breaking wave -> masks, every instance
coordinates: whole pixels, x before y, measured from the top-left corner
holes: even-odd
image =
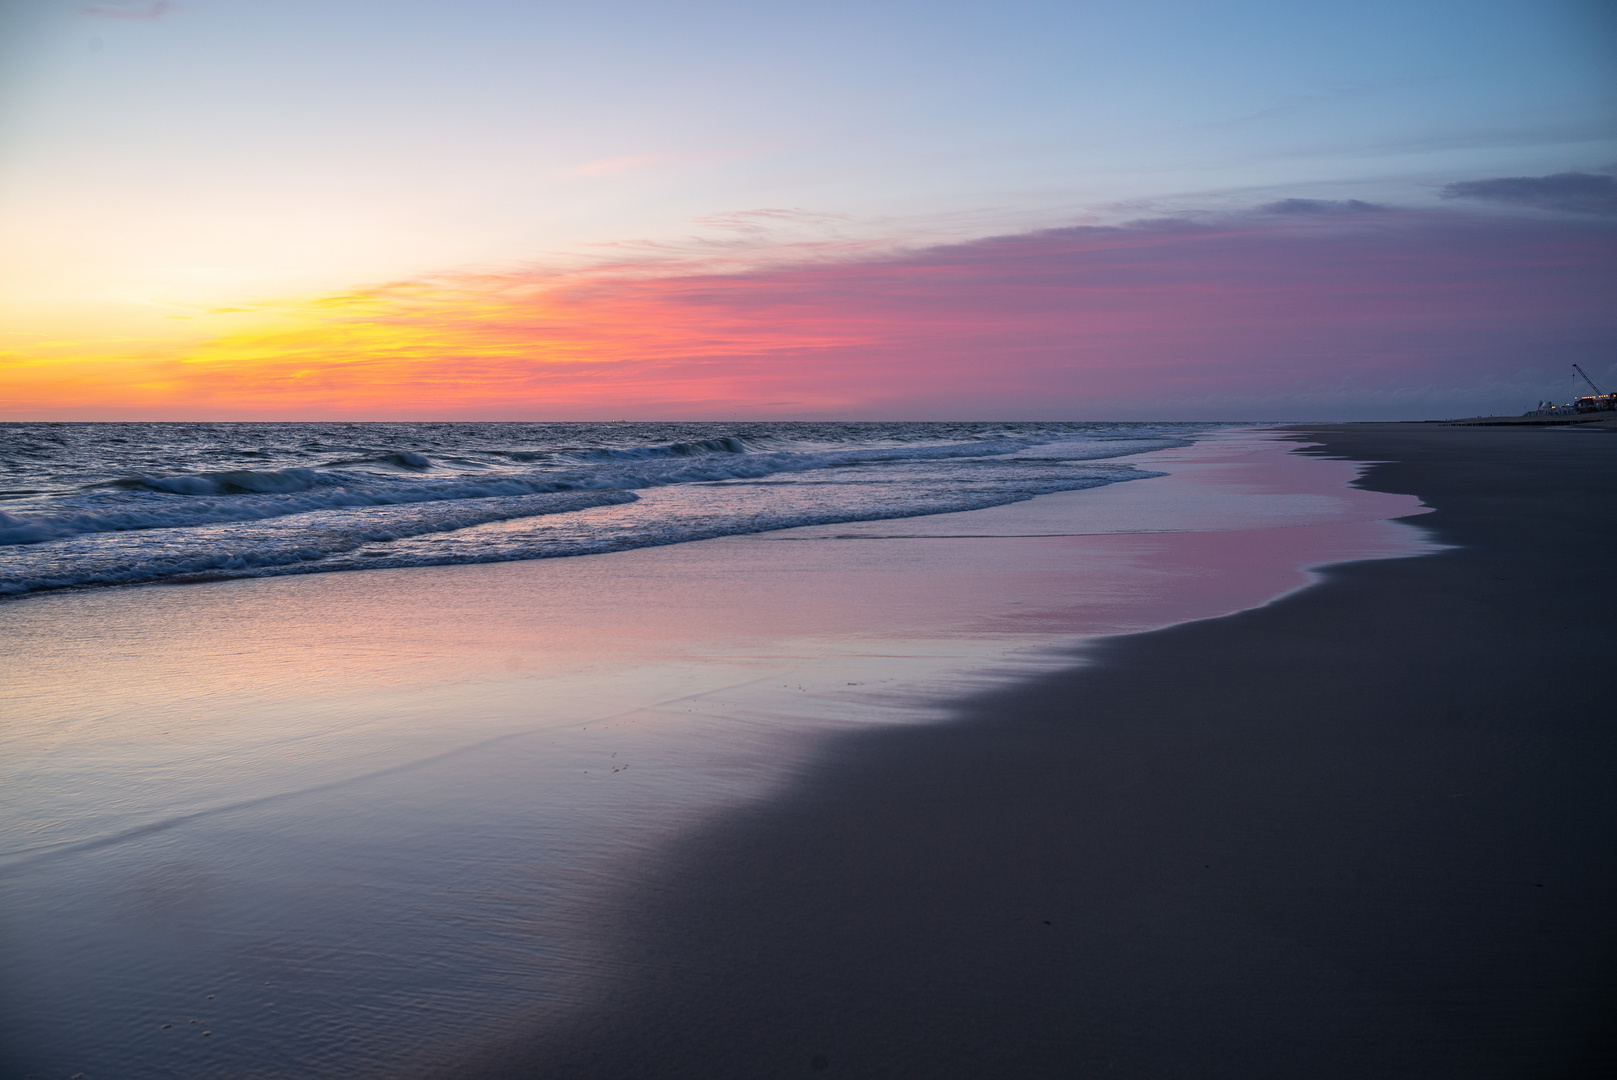
[[[1186,443],[1201,427],[1181,425],[944,424],[554,425],[488,424],[87,425],[0,425],[0,467],[14,476],[0,519],[0,596],[79,586],[577,555],[813,524],[946,513],[1155,475],[1110,459]]]

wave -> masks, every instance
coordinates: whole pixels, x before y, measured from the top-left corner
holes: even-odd
[[[259,576],[357,551],[365,546],[463,530],[496,522],[558,514],[637,501],[633,492],[602,491],[553,493],[510,499],[405,507],[404,512],[384,515],[349,514],[335,519],[328,515],[308,515],[306,520],[282,519],[249,534],[250,523],[236,523],[203,536],[178,535],[167,550],[88,553],[71,561],[47,556],[18,565],[0,577],[0,595],[14,595],[46,589],[181,580],[201,575],[232,577]]]
[[[325,467],[330,468],[357,465],[381,465],[410,470],[424,470],[432,467],[432,461],[424,455],[411,452],[393,452],[361,457],[343,459],[327,462]]]
[[[38,543],[95,533],[203,526],[280,517],[321,510],[491,498],[578,490],[588,485],[564,480],[525,480],[515,477],[442,482],[435,485],[345,486],[341,479],[330,480],[327,488],[247,497],[194,498],[179,502],[141,503],[50,515],[15,516],[0,512],[0,546]],[[166,487],[145,489],[151,491],[167,491]]]
[[[77,507],[58,513],[19,515],[0,514],[0,546],[39,543],[92,533],[183,527],[272,518],[318,510],[449,500],[475,499],[576,490],[633,490],[666,485],[757,479],[780,473],[870,464],[1002,455],[1028,447],[1027,440],[987,440],[973,443],[898,447],[856,447],[809,452],[793,451],[751,452],[740,438],[727,437],[643,448],[584,451],[598,466],[561,471],[412,480],[383,474],[298,467],[279,470],[235,470],[163,476],[125,476],[94,487],[178,499]]]
[[[199,581],[351,570],[474,564],[588,555],[799,527],[894,519],[974,510],[1021,501],[1057,491],[1085,489],[1164,474],[1118,466],[1075,477],[1029,482],[1011,488],[935,491],[895,502],[888,498],[858,507],[839,506],[621,519],[608,528],[566,521],[572,511],[638,502],[636,494],[620,491],[574,492],[512,500],[406,507],[379,507],[334,521],[320,515],[262,523],[238,523],[202,536],[185,535],[175,542],[181,549],[201,544],[208,550],[161,551],[140,557],[119,559],[115,552],[71,563],[45,558],[0,577],[0,596],[87,586]],[[526,532],[489,534],[477,526],[493,526],[535,518]]]
[[[337,482],[328,475],[306,467],[272,471],[236,470],[172,476],[127,476],[97,486],[192,496],[232,494],[282,494],[307,490],[320,484]]]
[[[746,454],[754,449],[741,439],[733,436],[655,446],[626,448],[599,448],[576,452],[571,456],[580,461],[641,461],[668,458],[694,457],[715,454]]]
[[[792,527],[949,513],[1153,475],[1109,459],[1185,443],[1190,431],[1142,425],[978,424],[815,424],[712,425],[92,425],[44,431],[11,443],[8,451],[62,434],[59,450],[43,451],[47,465],[19,464],[0,517],[0,595],[14,596],[46,589],[578,555]]]

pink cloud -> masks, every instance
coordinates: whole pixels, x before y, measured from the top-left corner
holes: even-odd
[[[1364,205],[1287,205],[1211,223],[1156,221],[1118,228],[1069,228],[937,247],[896,258],[843,261],[728,275],[691,275],[595,285],[591,302],[633,305],[638,318],[672,329],[686,351],[707,335],[728,372],[780,397],[809,388],[869,415],[1095,415],[1095,409],[1141,415],[1251,414],[1247,409],[1335,406],[1353,413],[1482,408],[1487,395],[1529,394],[1522,371],[1540,370],[1551,383],[1577,358],[1609,354],[1617,340],[1617,229],[1442,212],[1388,212]]]
[[[1505,215],[1292,201],[1214,220],[1155,220],[1118,227],[1072,227],[882,254],[828,250],[735,272],[724,251],[704,270],[695,258],[625,257],[582,273],[541,269],[407,282],[299,303],[286,327],[264,324],[148,374],[153,409],[169,397],[214,415],[571,418],[738,417],[1177,419],[1410,418],[1521,411],[1570,387],[1572,361],[1606,379],[1617,351],[1617,222],[1587,216]],[[70,393],[106,393],[111,404],[132,400],[128,389],[84,376]]]

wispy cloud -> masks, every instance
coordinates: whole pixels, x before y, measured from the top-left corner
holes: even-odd
[[[1471,199],[1557,211],[1617,217],[1617,179],[1609,175],[1568,172],[1539,177],[1514,177],[1460,182],[1447,185],[1440,194],[1446,199]]]
[[[846,215],[811,211],[800,208],[759,208],[701,216],[693,220],[696,224],[715,228],[753,233],[774,230],[783,227],[809,227],[821,229],[849,224],[854,220]]]
[[[1297,198],[1289,198],[1261,206],[1260,210],[1266,213],[1295,216],[1328,217],[1386,212],[1389,208],[1355,199],[1338,201]]]
[[[82,7],[80,13],[89,17],[128,20],[151,20],[160,18],[176,10],[178,6],[170,0],[102,0],[100,2]]]

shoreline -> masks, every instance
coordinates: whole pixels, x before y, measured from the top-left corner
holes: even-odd
[[[36,1061],[20,1071],[229,1076],[272,1063],[289,1075],[324,1076],[467,1059],[451,1046],[460,1033],[591,1000],[619,934],[600,915],[667,853],[715,823],[763,809],[801,780],[840,732],[933,724],[959,700],[1088,660],[1086,641],[1262,604],[1307,585],[1320,563],[1427,550],[1416,532],[1386,518],[1418,510],[1418,499],[1349,491],[1355,465],[1301,459],[1273,434],[1228,432],[1137,460],[1171,474],[955,515],[812,527],[581,558],[236,580],[174,589],[99,590],[41,596],[10,608],[0,632],[17,720],[0,743],[14,765],[3,866],[9,948],[0,982],[30,994],[8,1004],[0,1042]],[[191,1017],[209,1025],[206,1043],[181,1041]]]
[[[1556,416],[1525,415],[1519,416],[1496,416],[1426,421],[1422,423],[1452,426],[1518,426],[1563,427],[1583,425],[1597,425],[1604,430],[1617,429],[1617,415],[1607,411]]]
[[[1417,522],[1451,549],[1424,557],[1331,565],[1312,586],[1255,609],[1097,643],[1087,665],[972,697],[945,724],[842,734],[808,771],[767,802],[709,825],[659,862],[649,884],[599,914],[620,944],[605,995],[558,1023],[478,1035],[485,1051],[433,1076],[1230,1076],[1599,1076],[1617,1060],[1609,1030],[1617,940],[1609,915],[1617,906],[1617,747],[1606,668],[1617,644],[1604,565],[1617,524],[1617,443],[1518,430],[1382,424],[1291,427],[1308,454],[1376,462],[1356,486],[1417,495],[1435,511]]]

